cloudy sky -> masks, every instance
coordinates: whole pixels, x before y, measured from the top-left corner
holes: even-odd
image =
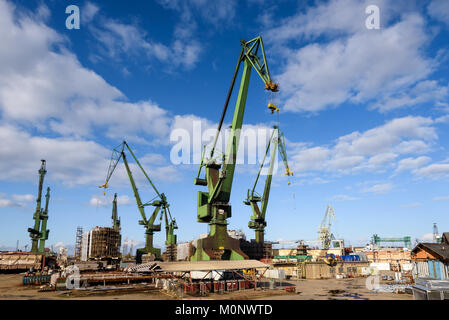
[[[143,228],[136,223],[140,219],[122,163],[118,169],[105,196],[98,186],[104,182],[111,150],[125,140],[131,145],[161,192],[166,194],[179,226],[178,240],[188,241],[207,231],[207,225],[196,223],[196,193],[204,189],[192,184],[198,165],[179,165],[170,160],[170,154],[175,143],[169,136],[176,130],[194,131],[194,123],[201,123],[203,129],[214,128],[217,124],[240,49],[239,40],[262,35],[272,76],[282,90],[274,97],[267,95],[259,78],[253,72],[244,121],[248,129],[270,128],[278,120],[266,108],[271,98],[280,106],[280,125],[286,137],[289,163],[295,175],[289,187],[281,172],[275,177],[268,212],[267,240],[316,240],[318,228],[328,203],[333,206],[336,214],[335,233],[351,244],[363,244],[374,234],[426,239],[436,221],[441,231],[449,230],[447,210],[449,203],[449,63],[449,3],[445,0],[423,1],[364,1],[360,0],[320,1],[229,0],[223,1],[188,0],[126,1],[72,1],[81,11],[80,29],[66,29],[66,1],[0,1],[0,249],[30,244],[26,229],[32,225],[40,159],[46,159],[48,172],[45,182],[52,189],[49,213],[50,243],[74,244],[77,225],[86,229],[110,224],[111,201],[114,192],[119,193],[119,209],[125,237],[143,242]],[[256,164],[237,169],[231,201],[233,208],[229,229],[241,229],[253,237],[246,225],[252,212],[242,203],[258,169]],[[380,29],[367,29],[365,7],[375,4],[380,8]],[[144,200],[151,200],[155,194],[132,164]],[[154,238],[160,246],[164,239],[162,233]],[[249,145],[245,150],[253,153],[258,151]]]

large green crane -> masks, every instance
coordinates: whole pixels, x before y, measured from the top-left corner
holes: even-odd
[[[162,209],[162,215],[165,215],[167,222],[169,217],[172,230],[177,228],[175,219],[172,219],[169,209],[169,204],[164,193],[160,193],[155,186],[131,149],[127,143],[125,141],[113,150],[105,183],[99,188],[107,188],[110,179],[120,159],[123,159],[129,180],[131,184],[136,201],[138,209],[143,220],[139,220],[139,224],[145,226],[145,247],[136,250],[136,262],[140,263],[142,254],[153,254],[157,260],[161,258],[161,250],[153,247],[153,236],[155,232],[159,232],[161,229],[161,224],[154,224],[159,213]],[[125,154],[125,147],[130,153],[155,192],[158,195],[147,203],[142,203],[139,193]],[[147,219],[144,208],[147,206],[153,206],[154,210],[150,217]],[[169,241],[177,240],[173,234]]]
[[[253,68],[265,84],[265,89],[272,92],[278,92],[278,85],[271,80],[263,44],[262,38],[258,37],[249,41],[241,40],[241,50],[234,73],[210,153],[208,158],[205,158],[205,149],[204,149],[197,175],[194,185],[207,186],[208,192],[198,192],[197,222],[208,223],[210,228],[208,237],[198,240],[195,254],[191,257],[192,261],[217,259],[228,260],[244,260],[248,256],[241,251],[239,241],[228,236],[227,231],[227,219],[231,217],[231,205],[229,204],[241,131],[246,103],[250,77]],[[240,67],[243,62],[243,71],[228,142],[221,164],[215,156],[215,149],[218,137],[220,133],[229,102]],[[201,170],[205,166],[205,178],[200,178]]]
[[[273,170],[276,158],[276,154],[278,149],[286,170],[285,175],[289,176],[293,175],[288,166],[284,137],[284,136],[277,126],[274,126],[270,139],[268,142],[265,154],[258,172],[253,188],[248,190],[247,198],[244,204],[251,206],[253,213],[248,224],[248,227],[255,230],[255,238],[257,244],[264,244],[264,231],[267,224],[265,220],[271,186]],[[270,149],[271,146],[270,162],[267,173],[264,190],[262,196],[255,191],[261,172],[265,164],[265,161]],[[261,203],[261,207],[259,208],[259,202]]]
[[[48,217],[48,210],[49,192],[49,188],[47,191],[45,210],[42,210],[41,206],[43,185],[45,174],[47,173],[46,168],[46,160],[41,160],[41,166],[38,172],[39,174],[38,195],[36,201],[36,209],[34,215],[33,213],[34,227],[32,228],[28,228],[28,232],[29,232],[32,243],[31,250],[32,253],[44,253],[44,247],[40,250],[41,246],[45,246],[45,241],[48,237],[49,230],[46,230],[46,228]],[[45,224],[41,230],[41,221],[45,221],[44,224]],[[41,242],[39,245],[39,240]]]

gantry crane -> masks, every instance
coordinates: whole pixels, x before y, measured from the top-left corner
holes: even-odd
[[[27,228],[32,242],[31,251],[33,253],[45,253],[45,241],[48,240],[49,232],[51,232],[45,228],[47,228],[48,214],[48,208],[50,196],[50,188],[47,188],[46,201],[44,209],[41,208],[42,194],[43,185],[45,174],[47,173],[46,168],[46,160],[41,160],[41,166],[38,172],[39,174],[38,197],[37,195],[36,203],[37,203],[35,212],[33,216],[34,221],[34,228]]]
[[[319,227],[319,228],[318,232],[319,236],[318,240],[321,241],[322,247],[322,249],[328,250],[330,247],[331,242],[334,238],[334,236],[331,232],[332,221],[332,217],[336,222],[336,219],[333,208],[329,205],[328,205],[323,219]]]
[[[264,231],[267,224],[265,220],[269,197],[272,179],[273,170],[277,151],[278,149],[286,170],[285,175],[289,176],[293,175],[288,166],[284,137],[284,136],[277,126],[274,126],[270,139],[267,145],[266,151],[254,183],[253,188],[248,190],[246,201],[244,201],[244,204],[251,206],[253,214],[252,215],[248,227],[255,230],[255,238],[257,244],[264,244]],[[264,190],[262,196],[255,191],[261,172],[265,164],[265,161],[270,149],[271,146],[270,164],[269,165]],[[261,203],[261,207],[259,208],[259,202]]]
[[[166,243],[176,241],[176,236],[173,234],[174,230],[178,228],[175,220],[171,215],[169,208],[169,204],[164,193],[160,193],[155,186],[125,140],[118,147],[114,148],[112,154],[105,183],[99,187],[102,188],[107,188],[110,179],[120,159],[123,159],[125,166],[133,191],[136,200],[137,206],[142,218],[139,222],[139,224],[145,226],[145,247],[136,250],[136,262],[140,263],[142,254],[153,254],[157,260],[161,258],[161,250],[153,247],[153,238],[154,232],[159,232],[161,229],[161,224],[154,224],[159,213],[165,216],[166,228]],[[125,147],[130,153],[155,192],[158,195],[147,203],[142,203],[139,193],[125,154]],[[144,208],[151,205],[155,208],[149,219],[146,216]]]
[[[278,92],[278,84],[272,82],[269,71],[263,44],[261,36],[249,41],[241,40],[241,50],[228,93],[209,156],[205,158],[205,147],[202,154],[197,176],[194,182],[197,185],[209,187],[207,192],[198,192],[197,222],[208,223],[210,227],[208,237],[197,240],[197,247],[195,253],[191,258],[192,261],[217,259],[226,260],[240,260],[249,258],[241,251],[239,240],[229,237],[227,231],[227,219],[231,217],[231,205],[229,204],[239,143],[251,72],[253,68],[265,84],[265,89],[272,92]],[[242,62],[244,66],[229,137],[225,152],[220,163],[215,154],[215,149],[237,76]],[[205,166],[205,178],[200,178],[201,170]]]

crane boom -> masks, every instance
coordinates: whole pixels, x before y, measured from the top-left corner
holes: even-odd
[[[286,169],[286,175],[293,175],[289,168],[287,158],[284,137],[282,133],[277,126],[274,126],[270,139],[267,145],[266,151],[257,175],[253,188],[248,191],[247,198],[244,203],[251,206],[253,214],[249,223],[248,222],[248,227],[255,230],[256,242],[260,244],[264,244],[264,232],[266,225],[266,220],[265,220],[271,186],[274,165],[276,158],[276,154],[278,149]],[[264,191],[262,196],[258,195],[255,190],[262,170],[265,164],[265,161],[270,149],[271,148],[270,163],[268,168],[267,177],[265,182]],[[258,202],[261,202],[261,206],[259,210]]]
[[[318,240],[322,242],[322,248],[326,250],[330,248],[331,241],[333,240],[333,234],[331,233],[332,219],[333,218],[335,222],[337,220],[336,219],[333,208],[329,205],[328,205],[323,219],[320,225],[318,230],[319,236]]]
[[[265,84],[265,89],[274,92],[278,91],[278,85],[272,82],[267,63],[262,38],[258,37],[248,41],[241,40],[242,49],[239,56],[216,133],[208,160],[204,158],[205,152],[203,154],[196,179],[194,184],[208,187],[208,192],[198,192],[198,201],[197,220],[201,223],[209,223],[210,229],[208,237],[197,241],[197,249],[191,260],[206,260],[215,259],[240,260],[248,257],[241,251],[239,242],[227,235],[227,219],[231,217],[231,207],[229,203],[234,175],[238,148],[246,103],[250,77],[253,68]],[[222,163],[217,163],[214,157],[215,147],[217,142],[239,70],[243,61],[244,66],[229,137]],[[201,170],[205,166],[205,178],[200,178]]]
[[[47,173],[46,168],[46,160],[41,160],[41,166],[38,172],[39,174],[38,195],[36,201],[36,209],[33,215],[34,223],[34,228],[28,228],[28,232],[30,233],[31,242],[32,240],[31,252],[35,253],[39,253],[39,241],[42,236],[41,230],[40,229],[41,221],[43,218],[43,212],[41,207],[42,195],[43,184],[45,175]]]
[[[113,150],[105,182],[100,188],[107,188],[111,177],[115,170],[120,159],[123,159],[130,183],[132,187],[137,206],[143,220],[139,220],[139,224],[145,226],[145,248],[137,249],[136,257],[136,261],[140,263],[142,254],[150,253],[154,255],[158,260],[161,256],[161,250],[153,247],[153,238],[154,232],[159,232],[161,229],[161,224],[154,224],[158,215],[162,210],[161,214],[165,216],[166,228],[166,242],[170,242],[172,244],[176,244],[176,237],[173,233],[173,229],[177,229],[176,221],[171,216],[168,210],[169,204],[164,193],[159,193],[149,176],[125,140],[122,144],[115,148]],[[140,196],[131,170],[125,153],[125,147],[132,156],[146,178],[157,195],[154,199],[146,203],[143,203]],[[154,210],[149,219],[146,216],[144,207],[149,205],[153,206]],[[169,223],[167,215],[169,215],[170,221]]]

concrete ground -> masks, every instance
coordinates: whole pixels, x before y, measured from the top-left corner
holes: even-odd
[[[296,293],[288,293],[280,287],[274,290],[268,290],[268,283],[266,283],[267,289],[249,290],[220,294],[210,294],[205,297],[198,297],[184,296],[184,299],[193,300],[201,299],[202,300],[252,300],[256,299],[271,300],[413,300],[412,295],[408,294],[382,293],[377,293],[367,290],[365,286],[365,278],[355,278],[353,279],[304,280],[290,280],[282,283],[283,286],[288,285],[292,285],[296,286]],[[38,292],[39,287],[25,286],[22,283],[22,275],[18,274],[0,274],[0,300],[47,300],[62,299],[113,300],[160,300],[175,299],[175,297],[155,289],[146,288],[143,286],[137,289],[141,291],[131,292],[127,290],[108,292],[101,291],[97,292],[79,292],[70,293],[58,291],[42,292]]]
[[[296,286],[296,293],[291,293],[284,295],[266,298],[272,300],[413,300],[413,294],[403,294],[370,291],[365,286],[366,278],[351,278],[349,279],[334,279],[312,280],[289,280],[281,284],[283,285],[290,284]]]

